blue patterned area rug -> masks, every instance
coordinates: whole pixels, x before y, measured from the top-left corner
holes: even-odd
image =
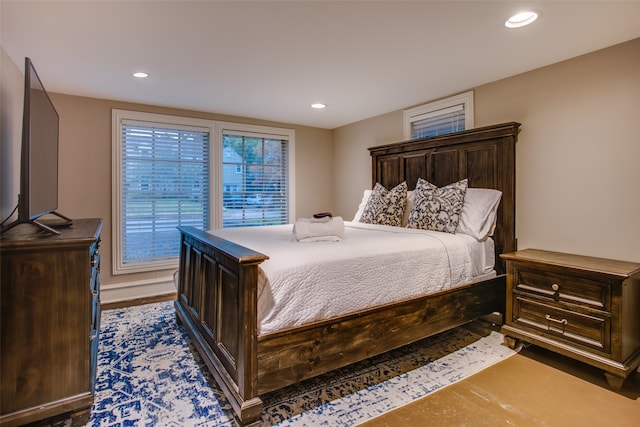
[[[194,349],[185,330],[177,326],[173,303],[166,302],[122,309],[109,310],[102,313],[95,401],[88,426],[235,426],[232,409]],[[264,396],[263,426],[353,426],[411,402],[469,376],[516,353],[502,345],[502,335],[472,323],[388,353],[277,391]]]

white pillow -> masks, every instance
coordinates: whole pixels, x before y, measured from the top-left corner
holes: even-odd
[[[363,197],[358,207],[358,209],[354,216],[352,221],[355,222],[359,222],[365,207],[366,207],[367,203],[372,192],[372,190],[370,189],[365,189],[363,195]]]
[[[415,202],[415,197],[414,190],[412,190],[407,192],[407,197],[401,225],[402,227],[406,227],[409,216]]]
[[[495,228],[498,208],[502,194],[500,191],[492,189],[476,188],[468,188],[465,197],[460,220],[455,233],[462,233],[470,235],[480,241],[484,240],[488,237],[493,235]]]

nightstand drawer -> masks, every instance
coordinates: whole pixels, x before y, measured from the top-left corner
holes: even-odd
[[[544,272],[536,269],[532,269],[524,267],[516,267],[516,279],[514,291],[531,294],[552,299],[556,301],[588,307],[599,310],[611,311],[611,288],[608,283],[587,279],[583,277],[552,273],[548,271]]]
[[[512,324],[516,324],[520,327],[542,332],[546,336],[567,341],[587,348],[608,354],[610,350],[610,340],[611,318],[604,313],[600,315],[596,313],[580,313],[563,309],[559,307],[528,299],[517,297],[513,313]]]

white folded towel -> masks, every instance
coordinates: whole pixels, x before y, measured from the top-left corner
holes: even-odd
[[[294,239],[300,242],[325,241],[339,241],[343,238],[344,232],[344,220],[340,217],[326,217],[322,218],[305,218],[299,219],[294,223],[293,230],[293,235]]]

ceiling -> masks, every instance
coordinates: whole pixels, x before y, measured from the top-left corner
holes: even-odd
[[[462,92],[490,82],[640,37],[640,1],[228,1],[148,0],[126,1],[40,1],[0,0],[1,46],[22,71],[25,55],[32,59],[47,91],[172,107],[332,129],[363,119]],[[540,19],[526,28],[508,29],[502,24],[509,16],[528,6],[543,12]],[[133,71],[149,71],[150,77],[143,80],[132,78]],[[327,103],[327,109],[315,110],[309,106],[315,102]]]

